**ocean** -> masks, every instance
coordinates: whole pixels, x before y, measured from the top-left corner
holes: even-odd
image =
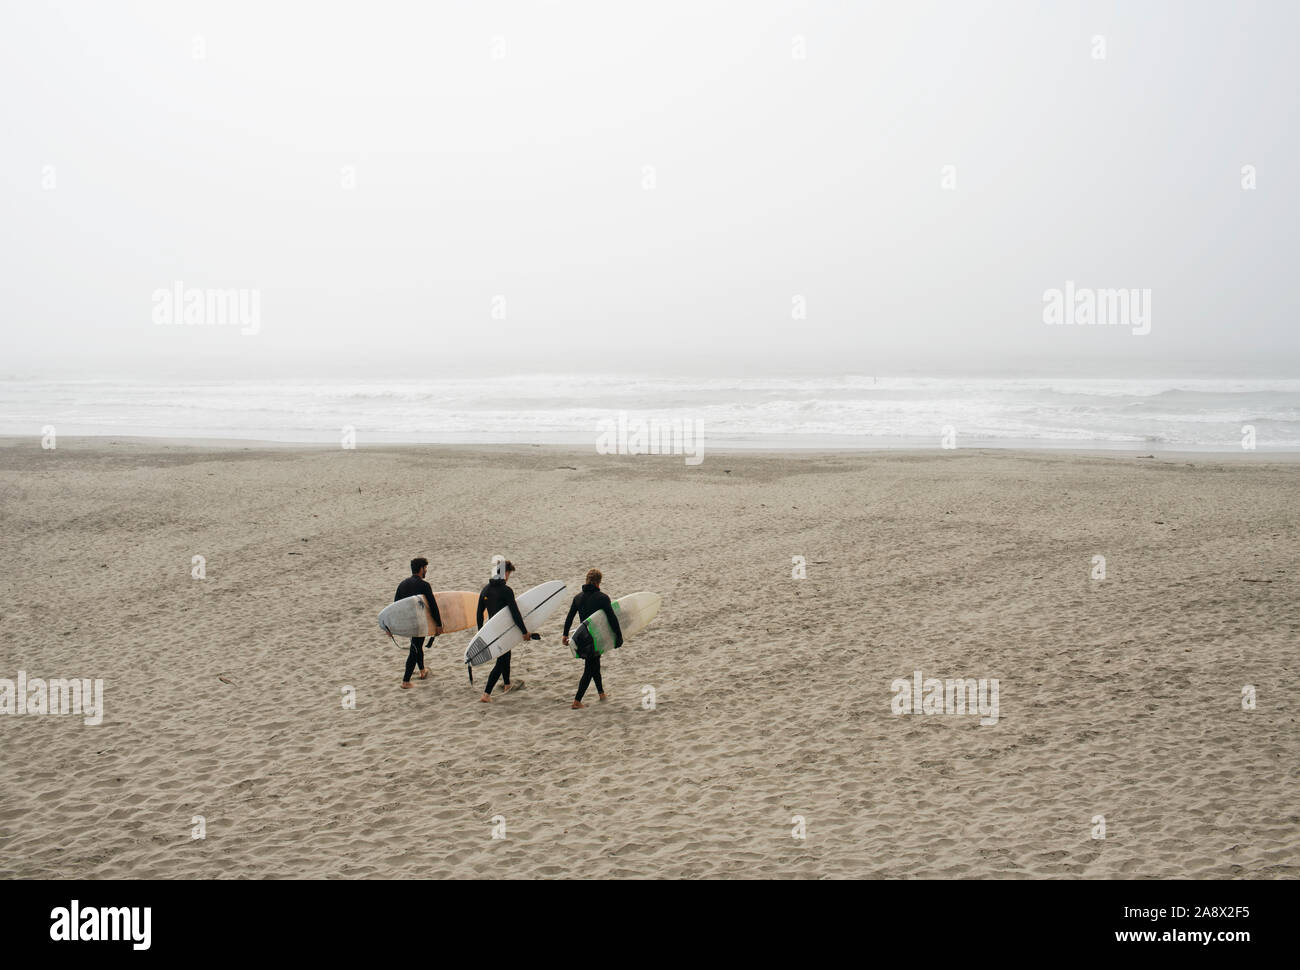
[[[0,434],[40,436],[49,425],[61,436],[144,436],[333,443],[350,429],[357,443],[531,443],[590,444],[621,415],[632,421],[687,422],[709,447],[788,448],[863,448],[964,446],[1099,449],[1242,451],[1251,427],[1256,451],[1300,451],[1300,379],[1032,379],[888,377],[884,376],[692,378],[537,374],[488,380],[463,378],[374,382],[260,380],[186,383],[142,380],[0,380]]]

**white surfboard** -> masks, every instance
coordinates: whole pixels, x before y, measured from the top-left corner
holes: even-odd
[[[659,594],[644,591],[626,595],[610,602],[618,620],[624,641],[644,630],[660,609],[662,598]],[[613,649],[616,642],[612,627],[603,609],[599,610],[575,628],[570,640],[573,654],[577,658],[580,632],[585,630],[584,640],[589,636],[597,656]]]
[[[471,667],[493,660],[522,643],[523,637],[509,609],[502,609],[485,623],[468,645],[465,652],[465,661]],[[516,597],[516,604],[529,632],[534,633],[556,608],[567,602],[563,595],[566,588],[564,583],[559,581],[549,581],[533,588]]]

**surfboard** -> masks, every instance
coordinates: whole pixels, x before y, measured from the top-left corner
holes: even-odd
[[[645,629],[660,609],[662,598],[659,594],[643,591],[626,595],[612,601],[611,605],[618,620],[624,641]],[[574,657],[578,657],[578,647],[584,643],[590,642],[598,656],[614,648],[615,637],[608,618],[603,610],[599,610],[586,620],[582,621],[570,639]]]
[[[493,660],[522,643],[523,638],[509,610],[503,609],[485,623],[468,645],[465,652],[465,661],[471,667]],[[526,627],[530,633],[535,633],[551,613],[564,602],[565,583],[558,581],[549,581],[516,596],[516,602]]]
[[[434,626],[427,603],[423,595],[415,595],[394,602],[383,609],[377,618],[380,628],[395,637],[426,637],[434,635]],[[445,634],[476,627],[475,611],[479,594],[466,591],[435,591],[434,595]]]

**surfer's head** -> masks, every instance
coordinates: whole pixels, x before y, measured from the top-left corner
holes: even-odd
[[[412,574],[415,575],[423,576],[424,571],[427,567],[428,562],[426,558],[422,557],[418,557],[411,560],[410,565]]]
[[[508,579],[510,574],[516,570],[512,563],[508,560],[503,559],[499,559],[494,562],[491,577],[494,580],[504,580]]]
[[[603,577],[601,571],[595,568],[592,568],[587,572],[585,581],[587,584],[599,587]]]

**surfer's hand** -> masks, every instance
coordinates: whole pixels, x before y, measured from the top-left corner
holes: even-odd
[[[568,646],[570,645],[570,639],[567,635],[562,637],[562,641],[563,645]]]
[[[444,631],[442,625],[435,626],[435,636],[442,635]]]

